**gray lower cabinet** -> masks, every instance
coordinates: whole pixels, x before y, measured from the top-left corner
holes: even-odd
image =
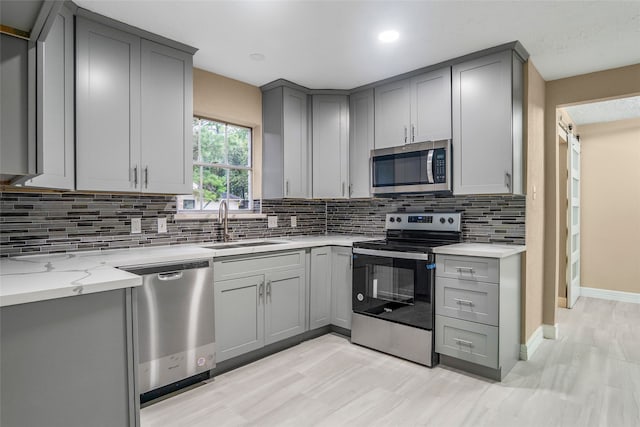
[[[220,362],[263,347],[267,345],[305,332],[307,323],[306,260],[304,251],[295,251],[282,253],[270,253],[262,255],[223,258],[214,262],[216,362]]]
[[[454,194],[493,194],[506,193],[523,194],[523,143],[522,139],[523,119],[523,60],[511,49],[454,65],[452,71],[453,140],[452,141]]]
[[[345,247],[333,247],[332,251],[331,288],[331,324],[350,330],[351,326],[352,302],[352,249]]]
[[[441,363],[499,380],[503,379],[519,359],[520,345],[520,285],[521,258],[520,253],[503,259],[436,254],[435,307],[435,351],[441,354]]]
[[[138,397],[135,384],[137,359],[134,355],[134,332],[132,290],[124,289],[4,307],[0,309],[0,333],[1,347],[0,370],[0,424],[4,427],[43,426],[55,427],[84,426],[138,426]]]
[[[143,39],[138,36],[83,17],[76,17],[76,184],[78,190],[97,191],[126,191],[177,194],[191,193],[192,189],[192,54]]]
[[[365,198],[370,197],[370,176],[369,165],[370,151],[374,149],[374,96],[373,89],[369,89],[350,95],[349,117],[350,121],[349,128],[349,198]]]
[[[314,329],[331,324],[349,330],[351,329],[352,294],[352,249],[345,247],[319,247],[311,249],[309,315],[309,320],[310,329]]]

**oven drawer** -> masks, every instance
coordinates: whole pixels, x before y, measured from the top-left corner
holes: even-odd
[[[446,255],[436,255],[436,276],[476,281],[495,283],[499,283],[499,260],[494,258],[473,257]]]
[[[436,352],[467,361],[495,369],[499,369],[498,362],[498,338],[499,332],[498,327],[481,324],[453,318],[435,315],[435,346]]]
[[[497,326],[499,318],[499,288],[497,284],[479,282],[441,277],[437,277],[435,283],[436,287],[435,298],[435,313],[441,315]]]

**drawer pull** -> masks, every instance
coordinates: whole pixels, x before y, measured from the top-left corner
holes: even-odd
[[[463,299],[455,298],[454,299],[458,305],[467,305],[471,307],[475,306],[474,305],[473,301]]]
[[[465,340],[455,338],[454,340],[457,344],[467,346],[471,348],[472,346],[473,348],[473,342]]]
[[[474,274],[475,272],[474,268],[470,267],[456,267],[456,270],[461,273],[463,272],[467,272],[471,274]]]

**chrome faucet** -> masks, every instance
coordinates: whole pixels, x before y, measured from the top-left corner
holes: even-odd
[[[224,242],[228,242],[230,240],[230,236],[228,232],[228,203],[226,199],[220,202],[218,213],[218,224],[224,224],[223,239]],[[224,214],[222,213],[224,209]]]

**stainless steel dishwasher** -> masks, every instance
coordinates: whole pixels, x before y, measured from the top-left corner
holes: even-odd
[[[137,291],[138,345],[139,366],[138,370],[139,390],[143,397],[145,393],[158,390],[160,395],[190,383],[184,380],[197,376],[208,375],[208,371],[215,367],[214,306],[213,267],[210,260],[198,260],[170,264],[135,266],[122,269],[143,277],[143,285]]]

